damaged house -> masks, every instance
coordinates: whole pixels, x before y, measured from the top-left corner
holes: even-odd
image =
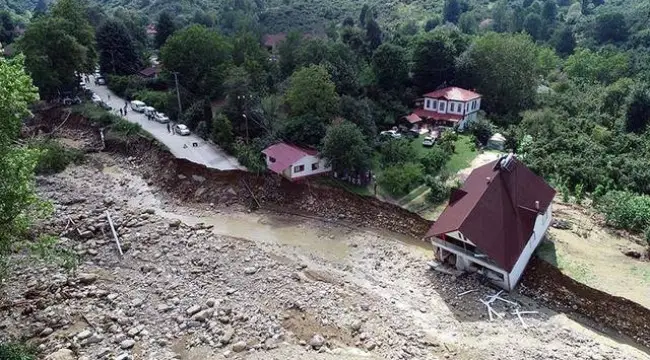
[[[540,177],[536,175],[511,154],[473,170],[462,187],[452,191],[448,205],[426,235],[433,245],[437,262],[454,266],[459,270],[480,273],[497,285],[507,290],[514,289],[534,251],[541,242],[551,221],[551,202],[556,192]]]

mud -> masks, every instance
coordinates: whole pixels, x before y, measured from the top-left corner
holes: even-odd
[[[154,185],[164,190],[179,201],[208,204],[215,208],[241,205],[251,208],[260,207],[266,211],[298,214],[302,216],[313,216],[322,220],[371,228],[388,230],[421,239],[432,223],[399,207],[371,198],[360,197],[340,189],[291,183],[272,175],[256,175],[239,171],[219,171],[195,164],[183,159],[176,159],[156,142],[141,137],[126,141],[118,137],[106,137],[106,151],[127,157],[134,167],[146,180],[149,185]],[[542,300],[550,307],[559,311],[586,317],[599,327],[612,329],[632,339],[639,344],[646,347],[650,346],[650,331],[647,324],[650,317],[650,310],[628,300],[590,288],[569,278],[550,265],[535,258],[529,265],[523,277],[521,289],[522,293]],[[67,127],[96,131],[80,118],[66,123]],[[246,231],[246,224],[238,224],[239,231]],[[210,220],[198,218],[198,222]],[[276,235],[283,238],[286,234]]]

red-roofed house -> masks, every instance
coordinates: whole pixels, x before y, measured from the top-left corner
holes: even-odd
[[[277,143],[263,150],[268,169],[290,180],[297,180],[309,176],[321,174],[331,171],[331,165],[328,165],[326,160],[318,156],[318,151],[312,149],[308,149],[285,143]]]
[[[150,24],[146,26],[146,34],[151,37],[153,37],[157,34],[157,30],[155,24]]]
[[[448,205],[429,231],[426,236],[433,244],[437,261],[452,265],[461,270],[481,273],[498,286],[510,291],[516,286],[531,256],[544,237],[552,217],[551,203],[556,191],[511,154],[476,169],[471,173],[462,187],[452,192]]]
[[[286,33],[278,33],[276,34],[268,34],[264,35],[262,41],[264,46],[270,51],[274,52],[279,44],[286,39],[287,35]]]
[[[471,91],[456,87],[449,87],[442,89],[424,94],[420,106],[404,119],[416,129],[431,126],[447,126],[452,127],[457,125],[462,130],[470,123],[476,120],[477,114],[480,108],[481,95]]]

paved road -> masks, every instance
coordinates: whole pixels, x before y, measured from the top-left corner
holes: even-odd
[[[227,154],[219,147],[205,141],[194,134],[187,136],[173,135],[168,133],[166,124],[162,124],[157,122],[148,120],[144,114],[133,111],[129,106],[126,118],[128,121],[139,124],[159,141],[167,146],[170,150],[172,154],[178,158],[184,158],[196,163],[203,164],[209,167],[221,170],[245,169],[235,158]],[[119,108],[123,108],[125,104],[125,100],[117,96],[104,86],[94,84],[94,78],[91,76],[87,85],[89,89],[98,95],[119,114]],[[193,147],[192,143],[198,143],[198,147]],[[187,144],[187,148],[183,147]]]

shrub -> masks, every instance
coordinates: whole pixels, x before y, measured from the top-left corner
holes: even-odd
[[[644,233],[644,237],[646,241],[648,244],[649,247],[650,245],[650,227],[646,228],[646,229]]]
[[[233,149],[234,136],[233,135],[232,124],[228,118],[223,114],[219,114],[213,122],[212,133],[212,140],[217,144],[223,148],[228,151],[232,151]]]
[[[111,126],[111,130],[116,133],[126,136],[135,135],[141,131],[141,127],[139,124],[133,123],[119,117]]]
[[[444,167],[450,156],[449,152],[445,152],[443,148],[439,146],[434,146],[429,152],[420,159],[420,162],[422,165],[426,174],[429,175],[434,175],[439,173]]]
[[[255,173],[260,173],[266,170],[266,165],[262,158],[260,149],[250,145],[245,144],[243,141],[239,140],[234,145],[234,151],[237,158],[241,164],[247,168],[250,172]]]
[[[10,343],[4,344],[0,344],[0,359],[7,360],[36,360],[36,350],[33,348],[25,345],[19,344]]]
[[[408,140],[404,139],[396,140],[391,139],[381,144],[380,149],[381,164],[386,167],[405,163],[417,160],[417,154]]]
[[[107,81],[107,87],[111,90],[117,95],[121,97],[129,99],[133,99],[135,94],[139,91],[145,89],[145,80],[137,76],[127,76],[109,75]]]
[[[650,196],[644,195],[639,195],[624,191],[611,191],[599,199],[597,206],[604,213],[607,224],[616,227],[626,229],[637,232],[645,231],[650,225]]]
[[[433,204],[439,204],[444,202],[449,198],[451,189],[447,185],[445,176],[426,176],[425,181],[426,185],[430,188],[430,192],[426,196],[427,201]]]
[[[406,194],[423,182],[423,168],[421,164],[411,163],[406,163],[386,168],[378,177],[377,180],[378,184],[392,195],[398,196]]]
[[[51,174],[60,172],[66,169],[67,166],[72,163],[80,163],[83,159],[84,155],[82,151],[75,149],[69,149],[54,140],[46,140],[42,141],[32,141],[29,145],[30,148],[38,149],[40,153],[35,170],[35,174]]]

